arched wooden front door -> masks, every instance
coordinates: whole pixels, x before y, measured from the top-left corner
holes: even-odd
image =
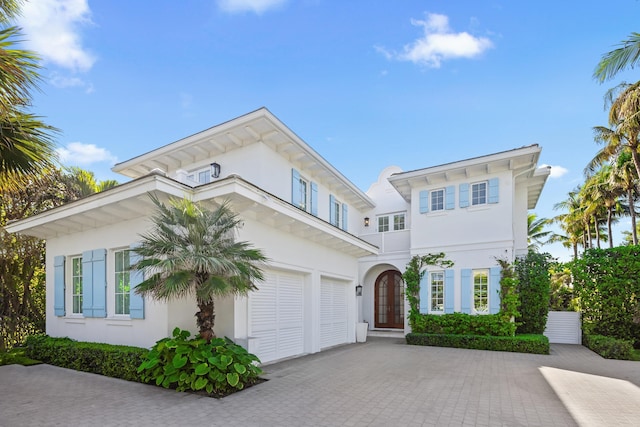
[[[389,270],[379,275],[375,283],[375,328],[404,328],[404,293],[402,275],[397,271]]]

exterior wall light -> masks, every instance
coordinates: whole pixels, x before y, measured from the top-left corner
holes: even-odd
[[[217,178],[220,176],[221,166],[217,163],[215,162],[211,164],[211,175],[213,178]]]
[[[364,225],[365,227],[369,227],[370,223],[370,219],[369,217],[365,217],[364,220]]]
[[[362,289],[363,289],[362,285],[358,284],[355,289],[356,289],[356,296],[362,296]]]

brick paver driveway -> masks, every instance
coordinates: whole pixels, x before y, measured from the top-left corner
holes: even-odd
[[[344,346],[317,354],[266,366],[265,370],[268,381],[237,394],[218,400],[46,365],[27,367],[13,365],[0,367],[0,426],[74,425],[142,426],[151,425],[256,426],[442,426],[446,425],[509,426],[595,426],[640,425],[640,363],[604,360],[582,346],[552,345],[552,354],[548,356],[443,348],[407,346],[402,339],[370,338],[367,343]]]

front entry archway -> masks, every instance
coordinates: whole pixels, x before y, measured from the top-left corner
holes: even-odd
[[[375,320],[374,324],[376,328],[391,328],[404,329],[404,301],[403,282],[401,274],[397,271],[393,270],[387,270],[378,276],[375,283]]]

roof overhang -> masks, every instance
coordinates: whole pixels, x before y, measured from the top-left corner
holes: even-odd
[[[237,176],[232,176],[201,186],[193,188],[161,175],[153,174],[129,182],[101,193],[96,194],[47,211],[38,215],[9,223],[5,228],[9,233],[20,233],[44,239],[59,237],[142,217],[148,217],[155,210],[149,194],[153,194],[162,199],[173,197],[189,197],[206,205],[217,205],[226,200],[230,202],[234,211],[241,215],[266,224],[271,227],[356,257],[360,257],[379,253],[377,247],[318,218],[259,188]]]
[[[339,195],[344,201],[360,210],[370,209],[375,206],[374,202],[267,109],[261,108],[254,111],[131,159],[117,164],[111,170],[134,179],[151,173],[155,168],[166,172],[190,167],[194,164],[255,143],[263,143],[284,157],[294,165],[304,171]]]
[[[540,146],[533,145],[497,153],[436,166],[417,170],[394,174],[389,177],[389,181],[403,197],[407,202],[411,202],[411,190],[415,187],[420,187],[465,179],[471,179],[475,177],[507,171],[511,171],[515,176],[526,175],[529,171],[532,175],[536,167],[541,150]],[[544,180],[539,190],[540,193],[544,184]]]

